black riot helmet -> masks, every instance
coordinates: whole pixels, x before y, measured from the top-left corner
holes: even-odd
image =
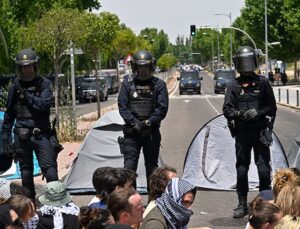
[[[233,58],[234,64],[237,71],[237,72],[241,73],[254,72],[254,71],[258,66],[258,56],[256,52],[252,47],[248,46],[242,46],[240,47],[239,47],[234,57]]]
[[[136,78],[140,80],[146,80],[150,78],[151,77],[151,73],[154,72],[156,60],[155,59],[150,52],[149,52],[145,50],[140,50],[133,55],[131,62],[132,70]],[[148,72],[147,74],[141,74],[140,75],[139,70],[142,69],[142,68],[149,71]]]
[[[24,49],[19,52],[16,56],[15,60],[17,75],[21,81],[32,81],[38,73],[39,58],[36,53],[34,49],[30,48],[26,49]],[[34,70],[33,74],[23,74],[23,73],[22,69],[32,66]]]

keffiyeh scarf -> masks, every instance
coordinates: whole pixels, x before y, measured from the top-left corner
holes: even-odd
[[[189,221],[190,217],[193,213],[191,210],[182,205],[181,201],[184,194],[195,189],[195,186],[181,179],[177,178],[173,178],[170,182],[166,188],[165,193],[163,193],[161,197],[156,200],[157,207],[158,207],[164,216],[167,222],[170,229],[182,229],[186,228]]]
[[[54,229],[63,229],[64,225],[63,220],[62,213],[79,216],[78,215],[79,213],[79,207],[77,206],[73,203],[68,203],[64,205],[59,207],[56,207],[48,205],[44,205],[40,210],[40,211],[42,214],[43,215],[52,215],[53,217]]]

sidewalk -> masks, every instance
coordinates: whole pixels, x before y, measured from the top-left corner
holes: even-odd
[[[276,101],[278,104],[286,106],[297,109],[300,109],[299,102],[299,97],[300,85],[288,85],[284,86],[283,85],[279,86],[274,86],[272,87],[273,89]]]

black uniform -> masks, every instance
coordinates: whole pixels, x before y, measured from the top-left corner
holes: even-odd
[[[267,123],[266,116],[275,117],[277,108],[274,94],[269,82],[265,77],[257,75],[254,73],[250,76],[244,76],[242,75],[229,85],[228,85],[223,108],[224,116],[230,121],[234,119],[236,131],[235,141],[237,163],[236,161],[237,177],[237,193],[242,196],[247,196],[248,190],[248,171],[251,160],[251,149],[253,148],[254,152],[255,162],[257,166],[259,177],[259,190],[270,189],[270,152],[269,147],[261,143],[259,139],[261,131],[265,128]],[[253,120],[245,120],[242,115],[249,109],[255,109],[259,115]]]
[[[19,160],[22,180],[22,185],[30,190],[32,199],[35,197],[35,192],[33,176],[33,149],[35,152],[43,174],[46,178],[47,182],[58,180],[57,167],[57,156],[54,152],[51,144],[49,140],[50,136],[50,111],[52,96],[52,86],[50,81],[41,77],[36,77],[31,81],[21,81],[17,79],[10,87],[8,93],[7,105],[2,128],[2,134],[3,144],[9,144],[11,137],[12,128],[14,135],[14,144],[16,152],[15,159]]]
[[[124,157],[124,167],[136,171],[137,169],[138,161],[141,148],[143,147],[143,152],[145,160],[146,172],[147,178],[158,165],[158,158],[161,139],[160,130],[159,132],[160,123],[166,116],[168,109],[168,94],[166,84],[165,82],[153,76],[149,79],[143,80],[134,79],[130,77],[124,80],[121,87],[118,99],[119,112],[126,124],[124,126],[124,151],[123,149]],[[151,124],[151,126],[145,126],[142,132],[138,135],[134,130],[135,124],[143,122],[144,120],[148,120]]]

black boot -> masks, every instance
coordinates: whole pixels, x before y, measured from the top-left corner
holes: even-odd
[[[233,210],[233,218],[241,218],[248,214],[247,197],[248,196],[244,196],[240,195],[238,196],[239,202],[238,207]]]

